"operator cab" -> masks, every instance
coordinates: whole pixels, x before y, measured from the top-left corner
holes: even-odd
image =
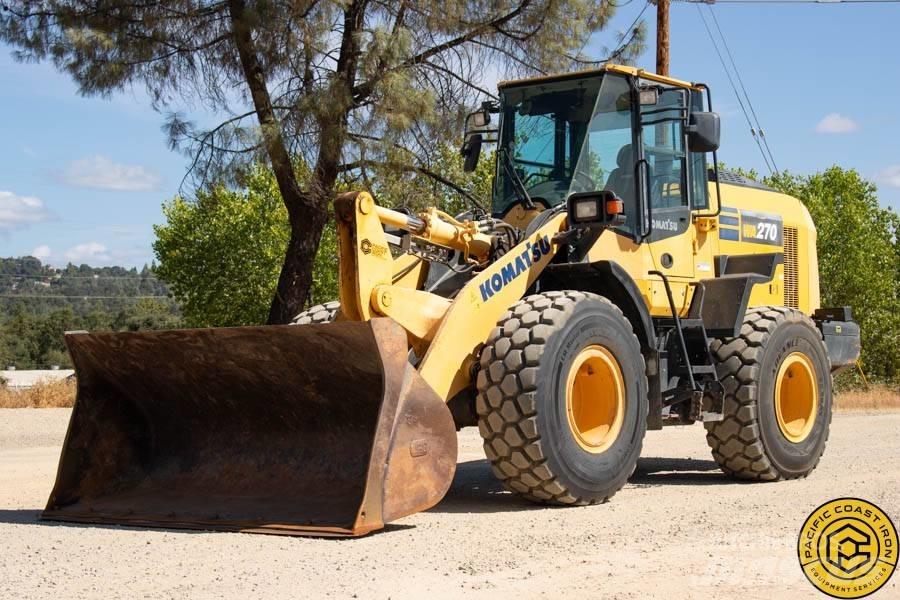
[[[574,194],[609,191],[622,201],[624,216],[613,230],[639,242],[651,236],[655,228],[660,235],[672,235],[687,227],[691,211],[708,208],[706,153],[718,147],[718,116],[705,111],[705,87],[654,75],[628,67],[609,66],[593,71],[501,83],[499,103],[487,103],[467,121],[466,142],[463,149],[467,167],[474,168],[484,134],[497,143],[496,166],[492,195],[492,214],[501,219],[518,206],[543,210],[561,206]],[[491,114],[499,114],[499,126],[490,129]]]

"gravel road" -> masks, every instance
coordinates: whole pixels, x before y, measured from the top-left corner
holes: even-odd
[[[501,490],[484,461],[477,430],[465,430],[460,437],[460,465],[452,488],[445,500],[430,511],[404,519],[380,533],[353,541],[40,523],[36,520],[51,488],[69,413],[66,409],[0,410],[0,598],[324,598],[496,598],[498,594],[550,598],[825,598],[805,580],[797,562],[795,545],[799,528],[810,511],[828,499],[853,495],[875,502],[900,525],[900,413],[867,414],[845,413],[835,415],[829,446],[817,470],[807,480],[762,484],[741,484],[724,478],[710,459],[700,425],[648,433],[641,462],[630,483],[607,504],[580,508],[546,508],[529,504]],[[900,598],[900,575],[872,598]]]

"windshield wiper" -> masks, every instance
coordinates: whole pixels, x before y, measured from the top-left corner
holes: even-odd
[[[501,153],[504,170],[508,178],[511,180],[513,189],[520,203],[528,210],[534,210],[535,206],[522,181],[515,169],[511,158],[510,158],[508,150],[502,148]]]

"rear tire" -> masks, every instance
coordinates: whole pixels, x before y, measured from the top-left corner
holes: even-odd
[[[706,423],[707,439],[714,458],[725,473],[736,478],[770,481],[805,477],[816,467],[827,442],[832,413],[832,381],[827,353],[820,333],[810,318],[796,310],[783,307],[759,307],[748,309],[739,337],[712,341],[711,349],[717,362],[718,376],[725,389],[723,421]]]
[[[340,301],[333,301],[327,303],[313,306],[297,315],[291,322],[292,325],[327,323],[333,322],[340,307]]]
[[[527,297],[516,304],[501,318],[482,351],[478,376],[476,406],[484,449],[493,471],[506,488],[530,500],[550,504],[584,505],[605,501],[621,488],[634,470],[645,434],[648,405],[645,365],[638,340],[623,313],[606,298],[579,291],[554,291]]]

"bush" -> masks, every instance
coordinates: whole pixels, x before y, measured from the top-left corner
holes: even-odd
[[[70,377],[61,380],[40,382],[34,386],[25,390],[14,391],[4,386],[0,388],[0,408],[70,408],[75,405],[76,385],[74,377]]]
[[[786,172],[761,179],[765,184],[801,200],[810,212],[817,229],[821,302],[823,306],[852,306],[854,319],[860,323],[862,340],[861,365],[871,380],[894,386],[900,381],[900,287],[900,216],[894,211],[879,204],[876,185],[862,178],[856,170],[832,166],[824,171],[810,175],[796,175]],[[836,380],[838,389],[858,386],[863,383],[856,370],[848,370]],[[739,171],[748,177],[760,179],[755,172]]]

